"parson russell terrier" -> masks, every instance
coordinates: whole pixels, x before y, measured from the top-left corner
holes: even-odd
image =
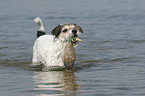
[[[75,47],[79,44],[77,43],[82,40],[79,39],[79,34],[82,33],[83,33],[83,31],[81,27],[75,24],[71,24],[65,23],[67,24],[61,24],[56,27],[51,31],[52,35],[46,35],[45,31],[44,30],[43,24],[40,18],[38,17],[34,19],[35,23],[38,25],[39,29],[37,32],[37,39],[34,44],[33,49],[33,61],[32,59],[33,65],[38,65],[42,64],[47,67],[52,66],[60,66],[68,69],[72,69],[75,61]]]

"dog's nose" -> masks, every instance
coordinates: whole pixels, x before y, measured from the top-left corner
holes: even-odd
[[[76,34],[78,32],[76,31],[78,30],[74,29],[73,28],[72,33]]]

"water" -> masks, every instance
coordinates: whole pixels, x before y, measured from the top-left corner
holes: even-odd
[[[145,6],[144,8],[145,0],[82,0],[75,0],[71,1],[65,0],[29,0],[29,2],[25,0],[1,0],[0,3],[0,96],[56,96],[60,95],[65,96],[65,95],[70,96],[118,96],[145,96],[145,37]],[[48,33],[55,27],[59,24],[68,22],[69,23],[75,23],[79,25],[83,28],[84,32],[81,36],[82,41],[76,50],[77,59],[75,63],[75,70],[51,71],[43,71],[41,67],[34,67],[30,66],[32,57],[32,48],[33,44],[36,39],[36,33],[37,27],[33,20],[37,16],[41,17]]]

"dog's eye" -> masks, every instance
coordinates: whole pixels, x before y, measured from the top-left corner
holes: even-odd
[[[64,29],[63,32],[67,32],[68,30],[69,29]]]

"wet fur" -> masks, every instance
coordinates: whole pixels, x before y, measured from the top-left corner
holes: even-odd
[[[61,66],[66,67],[70,69],[72,68],[75,61],[75,50],[76,44],[71,42],[68,42],[68,38],[71,36],[73,36],[73,33],[71,32],[73,29],[73,28],[78,31],[77,32],[76,34],[79,35],[80,32],[84,32],[83,31],[78,25],[74,24],[60,24],[51,31],[52,35],[46,35],[44,31],[45,30],[38,30],[37,33],[37,37],[38,37],[34,44],[33,49],[33,59],[32,61],[34,65],[38,65],[43,64],[45,66]],[[65,27],[69,29],[68,30],[67,32],[63,32],[63,31]],[[43,27],[42,24],[39,24],[39,27]],[[38,22],[42,19],[38,20],[37,24],[43,22]]]

